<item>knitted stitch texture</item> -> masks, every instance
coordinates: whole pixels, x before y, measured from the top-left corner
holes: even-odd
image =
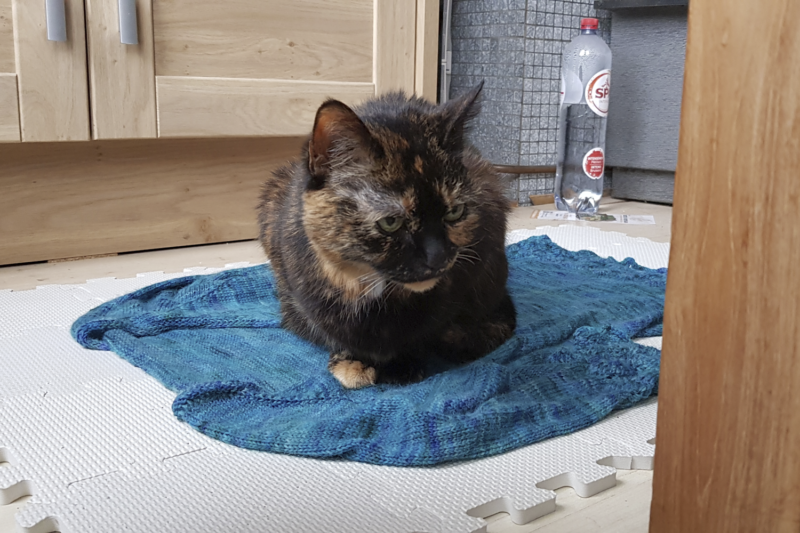
[[[176,416],[205,434],[238,447],[312,457],[337,457],[374,464],[416,466],[485,457],[584,428],[606,417],[612,410],[629,407],[657,392],[660,352],[631,342],[632,337],[660,335],[667,269],[650,270],[631,260],[602,259],[590,251],[568,252],[542,235],[507,247],[510,270],[508,286],[519,316],[515,336],[492,353],[473,363],[440,371],[420,383],[404,386],[379,385],[358,390],[345,390],[327,371],[328,352],[280,328],[280,312],[272,272],[263,265],[165,281],[104,303],[73,323],[72,336],[86,348],[113,351],[178,393],[172,408]]]

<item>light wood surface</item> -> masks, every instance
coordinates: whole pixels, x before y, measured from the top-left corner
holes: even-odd
[[[261,185],[268,172],[299,154],[302,139],[296,138],[272,139],[159,140],[0,145],[0,189],[0,265],[68,257],[250,239],[257,235],[255,207]]]
[[[374,85],[370,83],[298,82],[280,80],[171,77],[157,76],[156,81],[158,98],[159,136],[165,137],[226,136],[267,136],[306,135],[310,132],[318,106],[328,97],[339,99],[349,104],[355,104],[374,94]]]
[[[390,91],[401,90],[409,94],[413,93],[415,89],[415,82],[414,78],[416,67],[415,60],[416,38],[416,0],[395,0],[391,1],[375,0],[375,47],[374,76],[377,94],[383,94]]]
[[[653,496],[650,532],[800,532],[800,226],[796,219],[800,202],[800,36],[794,23],[800,16],[800,4],[795,0],[761,0],[757,2],[702,1],[690,3],[688,45],[675,197],[672,249],[666,299]]]
[[[437,89],[438,63],[439,52],[438,48],[439,36],[439,0],[417,0],[416,16],[417,20],[415,62],[415,93],[433,102],[437,101]]]
[[[152,0],[140,0],[136,1],[139,45],[125,45],[120,42],[118,1],[105,0],[86,0],[89,79],[91,102],[92,134],[94,139],[157,138],[153,47]]]
[[[15,74],[6,74],[0,73],[0,142],[20,142],[20,133],[18,107],[17,78]]]
[[[47,41],[45,6],[45,1],[12,0],[17,73],[18,77],[21,134],[23,141],[89,140],[89,118],[84,17],[84,5],[82,0],[65,0],[67,24],[67,42]]]
[[[11,0],[0,0],[0,73],[16,73],[14,46],[13,23]]]
[[[154,12],[156,74],[160,76],[184,76],[218,78],[250,78],[372,82],[372,36],[373,0],[244,0],[230,1],[208,0],[155,1]]]

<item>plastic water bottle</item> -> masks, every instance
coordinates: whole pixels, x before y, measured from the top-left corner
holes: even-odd
[[[598,19],[584,18],[581,22],[581,34],[576,37],[565,47],[562,58],[561,99],[559,112],[555,198],[558,209],[580,214],[596,214],[602,195],[605,164],[605,140],[608,109],[612,55],[609,47],[597,33]]]

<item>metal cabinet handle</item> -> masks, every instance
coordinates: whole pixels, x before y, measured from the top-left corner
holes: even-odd
[[[46,0],[46,14],[47,36],[48,40],[52,41],[67,42],[67,37],[65,5],[65,0]]]
[[[138,27],[136,11],[136,0],[118,0],[119,12],[119,24],[120,40],[122,44],[133,45],[138,45]]]

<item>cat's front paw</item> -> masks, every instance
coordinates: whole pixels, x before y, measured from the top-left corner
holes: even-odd
[[[352,389],[356,389],[376,384],[376,369],[366,365],[359,361],[348,359],[346,355],[342,354],[331,354],[330,360],[328,366],[330,372],[345,388]]]

